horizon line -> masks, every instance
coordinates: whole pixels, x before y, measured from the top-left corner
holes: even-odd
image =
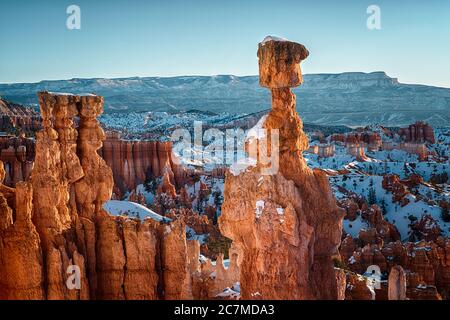
[[[71,80],[95,80],[104,79],[111,80],[134,79],[141,79],[154,78],[169,79],[187,77],[187,78],[202,77],[230,76],[240,78],[253,77],[257,77],[260,75],[247,75],[225,74],[212,74],[208,75],[194,74],[186,74],[184,75],[162,76],[153,75],[155,76],[132,76],[110,77],[77,77],[61,79],[45,79],[37,81],[25,82],[1,82],[0,85],[6,85],[29,84],[38,84],[44,82],[73,81]],[[367,74],[382,73],[391,79],[397,80],[400,84],[411,85],[425,86],[437,88],[450,89],[450,87],[442,86],[432,85],[421,83],[408,83],[400,82],[398,77],[392,77],[388,75],[385,71],[378,70],[376,71],[371,71],[367,72],[361,71],[349,71],[330,73],[323,72],[317,73],[306,73],[302,76],[317,75],[331,75],[352,74],[350,73],[359,74]]]

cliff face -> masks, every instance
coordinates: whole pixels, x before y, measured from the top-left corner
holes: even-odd
[[[35,165],[30,178],[25,182],[17,183],[14,189],[2,184],[6,175],[3,162],[0,162],[0,299],[168,299],[193,298],[192,283],[197,275],[190,274],[191,264],[198,260],[198,255],[192,256],[188,250],[184,221],[178,220],[168,223],[159,223],[150,219],[143,221],[109,215],[103,208],[103,204],[111,197],[113,186],[113,176],[111,170],[97,152],[101,147],[105,136],[96,118],[103,111],[103,98],[95,95],[78,96],[43,92],[39,94],[44,129],[37,134]],[[74,118],[78,118],[78,127],[74,126]],[[195,292],[204,291],[203,286]]]
[[[339,294],[332,259],[340,242],[342,214],[337,207],[325,174],[317,169],[313,171],[308,168],[302,156],[302,151],[308,148],[308,141],[302,129],[302,123],[296,111],[296,99],[290,88],[298,85],[302,81],[299,63],[308,56],[308,52],[302,45],[287,41],[268,40],[260,44],[258,51],[260,71],[260,84],[270,88],[272,93],[272,109],[262,126],[266,131],[266,137],[279,133],[279,170],[270,174],[266,174],[267,165],[260,161],[237,174],[229,172],[226,177],[224,193],[224,202],[219,222],[222,233],[233,241],[233,245],[239,254],[241,263],[240,267],[241,295],[243,299],[337,299]],[[277,153],[273,146],[267,147],[265,139],[259,136],[257,140],[251,139],[247,142],[250,151],[253,144],[259,144],[258,155],[266,148],[271,152]]]
[[[412,124],[405,128],[401,128],[398,133],[404,141],[409,142],[423,143],[424,142],[435,143],[435,138],[433,128],[423,121],[419,121],[413,124]]]
[[[0,137],[0,161],[4,162],[5,172],[5,177],[4,184],[10,186],[15,186],[17,182],[23,181],[27,180],[31,172],[33,165],[35,154],[35,145],[34,140],[20,137],[12,137],[6,136],[4,137]]]
[[[21,105],[8,102],[0,97],[0,131],[4,131],[8,132],[13,131],[34,132],[40,128],[40,116],[33,109],[25,107]]]
[[[138,184],[144,183],[146,179],[153,178],[162,177],[166,171],[169,173],[172,183],[178,186],[182,186],[186,183],[187,175],[186,170],[174,162],[171,142],[151,141],[133,141],[121,140],[117,133],[109,133],[100,152],[100,153],[112,170],[115,184],[122,193],[135,189]]]

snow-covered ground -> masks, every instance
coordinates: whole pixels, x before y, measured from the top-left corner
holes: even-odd
[[[137,218],[143,220],[150,218],[156,221],[161,222],[167,222],[171,220],[158,214],[144,206],[140,204],[128,201],[113,200],[109,200],[104,204],[103,208],[108,212],[113,215],[118,216],[127,216],[133,218]]]
[[[428,161],[419,161],[418,156],[402,150],[393,150],[369,151],[365,149],[365,161],[359,161],[354,157],[348,154],[344,145],[340,143],[335,143],[335,152],[334,156],[323,158],[305,151],[304,156],[310,168],[320,168],[325,170],[329,175],[330,184],[337,199],[344,199],[352,193],[363,196],[368,202],[370,191],[375,195],[374,203],[383,208],[385,219],[395,225],[400,233],[402,240],[406,240],[411,233],[410,224],[414,221],[420,220],[424,215],[431,215],[437,223],[445,236],[450,236],[450,223],[444,222],[441,215],[442,210],[438,203],[443,200],[450,203],[450,195],[448,183],[437,184],[428,182],[437,176],[446,174],[450,177],[450,163],[448,158],[450,153],[450,130],[446,128],[435,129],[436,144],[428,144],[428,149],[435,155],[429,157]],[[409,203],[402,207],[399,202],[393,202],[391,193],[382,188],[383,177],[389,174],[394,174],[405,180],[413,174],[417,174],[423,178],[424,182],[410,189],[411,194],[407,195]],[[344,220],[343,225],[345,231],[354,237],[358,236],[360,230],[369,228],[368,223],[359,216],[353,221]],[[381,127],[374,125],[369,130],[379,133],[383,141],[394,141],[399,143],[399,135],[387,136]],[[319,144],[316,140],[310,145]]]
[[[238,114],[234,115],[226,113],[214,114],[196,111],[186,112],[174,112],[174,113],[154,111],[155,112],[140,112],[118,113],[108,113],[100,115],[99,120],[104,127],[110,130],[114,130],[122,133],[122,135],[128,139],[133,139],[152,138],[163,140],[167,140],[175,129],[181,129],[192,130],[195,121],[200,122],[205,129],[209,127],[220,127],[241,118],[244,114]]]
[[[438,223],[444,235],[450,236],[450,223],[444,222],[441,217],[441,209],[437,204],[431,205],[422,200],[418,200],[416,196],[412,194],[406,195],[410,202],[406,205],[402,207],[400,203],[392,201],[392,193],[389,192],[382,188],[383,176],[375,176],[353,173],[353,174],[333,176],[328,177],[334,190],[339,186],[357,194],[361,195],[368,199],[370,190],[374,191],[376,204],[385,209],[385,213],[384,217],[386,221],[393,223],[397,228],[401,235],[402,240],[406,240],[411,232],[409,225],[413,216],[419,220],[425,215],[431,215]],[[366,228],[367,224],[359,219],[352,221],[344,220],[344,230],[353,236],[357,236],[360,228]],[[341,193],[335,193],[336,198],[345,198]],[[447,194],[447,201],[449,199]]]

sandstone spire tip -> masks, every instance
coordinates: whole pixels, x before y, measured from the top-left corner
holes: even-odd
[[[262,86],[274,89],[279,88],[290,88],[298,86],[302,83],[302,73],[300,67],[301,61],[307,58],[310,52],[301,44],[287,40],[283,38],[272,36],[266,36],[263,41],[259,43],[258,49],[260,84]]]

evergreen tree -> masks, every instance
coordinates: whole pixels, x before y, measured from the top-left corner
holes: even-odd
[[[377,204],[376,203],[376,195],[375,190],[373,187],[369,189],[368,197],[368,201],[367,199],[369,205]]]
[[[448,208],[444,206],[444,207],[441,208],[441,218],[442,218],[444,222],[450,222],[450,214]]]

